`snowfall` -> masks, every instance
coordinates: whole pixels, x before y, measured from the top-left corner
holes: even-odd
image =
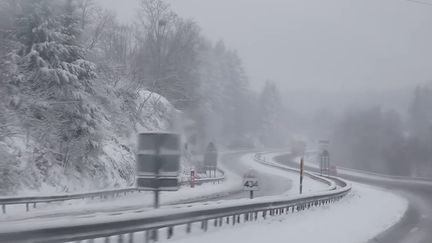
[[[408,201],[397,195],[382,189],[352,182],[352,190],[343,200],[329,205],[298,212],[282,215],[243,224],[231,225],[216,228],[210,227],[205,233],[200,230],[198,225],[194,226],[192,234],[186,235],[185,231],[179,227],[175,229],[174,238],[165,241],[172,242],[198,243],[227,242],[246,242],[251,243],[269,240],[273,243],[280,242],[311,242],[330,243],[366,242],[398,222],[403,216],[408,206]],[[242,177],[222,167],[225,171],[226,180],[220,184],[205,184],[194,188],[182,187],[179,191],[163,193],[161,198],[164,205],[161,210],[154,210],[150,208],[153,196],[149,193],[136,193],[126,197],[108,201],[72,201],[65,203],[47,206],[42,206],[28,213],[23,212],[22,208],[15,208],[9,213],[0,217],[0,232],[22,230],[24,221],[26,228],[32,229],[45,227],[52,225],[84,224],[94,222],[102,222],[122,219],[143,217],[171,211],[192,210],[196,208],[245,203],[250,203],[250,199],[228,200],[217,200],[217,198],[242,191]],[[262,164],[254,160],[254,154],[249,153],[241,157],[240,162],[256,171],[278,177],[284,177],[292,181],[292,186],[282,195],[272,196],[276,198],[285,197],[290,198],[298,196],[298,175]],[[304,183],[305,195],[327,190],[328,185],[313,180],[306,177]],[[205,202],[195,202],[186,206],[172,205],[181,202],[201,201]],[[269,161],[278,154],[274,153],[265,155]],[[255,200],[270,200],[270,196]]]

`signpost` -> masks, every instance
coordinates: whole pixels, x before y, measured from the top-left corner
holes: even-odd
[[[254,195],[254,191],[258,191],[259,189],[259,187],[258,180],[254,171],[253,170],[249,170],[244,176],[243,181],[243,187],[245,191],[249,191],[250,193],[250,199],[253,199]]]
[[[190,175],[191,179],[190,177],[191,188],[194,188],[195,186],[196,180],[195,182],[196,178],[195,171],[196,170],[192,169],[191,168]]]
[[[302,156],[300,163],[300,189],[299,187],[300,194],[302,194],[303,182],[304,166],[304,159]]]
[[[210,142],[207,147],[206,154],[205,152],[204,159],[204,164],[205,170],[210,172],[210,177],[212,177],[212,172],[214,175],[214,177],[216,177],[217,165],[218,158],[218,154],[217,149],[213,142]]]
[[[173,191],[178,190],[179,186],[178,182],[179,170],[179,163],[181,154],[180,149],[180,138],[178,134],[172,133],[163,133],[151,132],[149,133],[140,133],[138,136],[138,146],[136,158],[136,167],[137,171],[136,178],[136,184],[139,189],[153,191],[155,192],[154,208],[159,208],[159,191]]]

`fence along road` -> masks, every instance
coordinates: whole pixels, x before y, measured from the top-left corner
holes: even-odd
[[[329,190],[295,197],[291,196],[280,196],[261,198],[246,201],[240,200],[214,205],[202,205],[198,207],[186,207],[169,210],[155,210],[149,215],[144,213],[133,217],[114,217],[110,219],[76,220],[62,225],[56,224],[24,229],[16,229],[16,231],[0,233],[0,242],[61,242],[89,240],[100,238],[105,238],[106,242],[113,242],[110,236],[116,236],[117,242],[132,242],[141,235],[148,243],[152,234],[155,230],[166,229],[166,237],[170,238],[174,233],[174,227],[186,225],[186,231],[190,232],[192,223],[199,223],[204,231],[208,230],[209,224],[219,228],[224,224],[235,224],[258,220],[258,218],[284,214],[291,212],[299,211],[328,204],[339,200],[351,190],[351,186],[342,179],[334,178],[328,179],[309,173],[308,175],[329,185]],[[285,170],[289,169],[276,164],[265,162],[256,157],[258,161]]]

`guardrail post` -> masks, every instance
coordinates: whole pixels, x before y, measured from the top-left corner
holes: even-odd
[[[26,203],[26,212],[29,212],[29,203]]]
[[[133,243],[134,241],[134,233],[132,232],[133,233],[129,233],[129,242],[127,243]]]
[[[262,216],[265,220],[266,218],[266,210],[262,211]]]
[[[187,223],[186,229],[186,233],[190,233],[191,231],[191,223]]]
[[[105,236],[104,243],[110,243],[110,236],[106,237]]]
[[[151,240],[152,238],[154,242],[157,242],[158,240],[158,229],[153,229],[151,232]]]
[[[201,228],[203,231],[207,231],[208,226],[208,222],[209,221],[205,220],[201,222]]]
[[[2,213],[5,214],[6,214],[6,206],[4,203],[2,206]]]
[[[235,225],[236,221],[236,217],[237,216],[233,215],[232,224]]]
[[[238,215],[237,218],[237,223],[241,224],[240,223],[240,215]]]
[[[33,208],[36,208],[36,202],[33,203]]]
[[[116,242],[120,243],[123,243],[124,242],[122,233],[121,235],[118,236],[118,241]]]
[[[150,235],[149,230],[146,230],[145,233],[144,237],[144,241],[145,243],[149,243],[150,241]]]
[[[223,222],[223,218],[219,218],[219,227],[222,227]]]
[[[173,238],[172,237],[174,232],[173,227],[168,227],[167,232],[167,239]]]
[[[214,227],[217,227],[218,225],[218,220],[216,217],[214,220]]]
[[[226,224],[227,224],[231,223],[229,221],[229,216],[227,216],[226,219]]]

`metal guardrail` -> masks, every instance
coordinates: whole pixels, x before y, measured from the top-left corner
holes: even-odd
[[[423,182],[432,182],[432,177],[418,176],[395,175],[384,173],[370,171],[359,169],[350,168],[341,166],[337,166],[338,169],[355,172],[363,174],[366,174],[378,177],[383,177],[391,179],[402,180],[425,181]],[[310,150],[312,151],[308,151],[305,153],[309,156],[314,156],[320,153],[318,152],[320,151]],[[318,166],[318,164],[315,165]]]
[[[295,173],[299,173],[300,169],[293,168],[279,164],[274,162],[268,161],[264,158],[261,156],[265,153],[256,153],[254,158],[257,162],[280,169],[293,172]],[[314,180],[319,181],[325,184],[328,184],[329,186],[328,190],[332,190],[336,189],[336,186],[337,182],[327,179],[326,177],[306,171],[304,171],[304,175]]]
[[[68,194],[48,196],[17,197],[0,197],[0,202],[2,213],[6,215],[7,205],[16,205],[20,204],[26,206],[26,212],[30,211],[31,206],[36,209],[37,204],[42,203],[64,202],[64,201],[84,199],[93,199],[97,198],[101,199],[114,198],[127,195],[127,194],[136,192],[140,192],[144,191],[137,188],[126,188],[124,189],[120,189],[108,190],[92,192],[84,193]],[[197,184],[210,183],[218,183],[222,182],[225,178],[223,170],[219,170],[222,176],[214,178],[201,178],[196,180]],[[180,182],[180,185],[186,185],[190,183],[190,180]]]
[[[199,223],[202,230],[207,231],[209,226],[209,222],[213,222],[214,227],[219,227],[225,224],[230,224],[234,225],[242,222],[255,221],[261,217],[265,219],[268,216],[286,214],[290,212],[299,211],[328,204],[339,200],[351,190],[351,186],[343,180],[338,178],[331,178],[338,187],[333,187],[328,191],[307,195],[303,195],[297,198],[289,198],[283,197],[263,199],[254,199],[247,203],[243,201],[238,203],[211,205],[203,206],[198,208],[188,207],[185,209],[171,212],[163,210],[157,211],[156,215],[129,219],[121,218],[112,221],[94,222],[77,222],[67,225],[56,225],[46,228],[38,229],[20,230],[16,232],[6,233],[0,233],[0,242],[64,242],[88,240],[89,243],[96,239],[104,238],[106,242],[113,242],[113,237],[119,242],[134,242],[138,238],[143,242],[158,241],[158,230],[162,229],[166,229],[166,237],[171,238],[174,233],[174,227],[185,225],[187,234],[191,232],[193,223]]]

